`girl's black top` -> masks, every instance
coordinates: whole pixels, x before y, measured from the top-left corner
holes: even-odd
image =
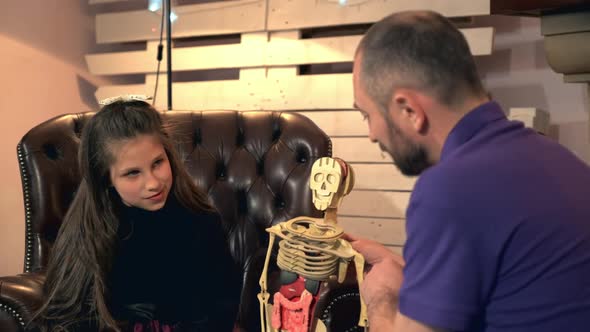
[[[229,252],[219,215],[214,212],[195,212],[186,208],[171,194],[163,208],[155,212],[133,207],[122,207],[116,252],[108,279],[110,292],[109,307],[115,319],[122,322],[128,330],[138,330],[138,325],[142,326],[141,330],[150,331],[154,325],[167,326],[174,331],[231,331],[236,317],[240,298],[241,278],[238,270]]]

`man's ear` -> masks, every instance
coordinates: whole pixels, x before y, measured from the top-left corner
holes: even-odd
[[[416,92],[409,89],[398,89],[393,93],[389,112],[396,112],[398,117],[401,121],[398,123],[403,123],[406,127],[413,128],[418,133],[422,133],[426,128],[426,122],[427,120],[422,98]]]

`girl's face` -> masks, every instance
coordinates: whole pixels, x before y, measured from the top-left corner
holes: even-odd
[[[164,206],[171,188],[173,180],[170,164],[164,148],[156,135],[141,135],[132,139],[112,144],[111,149],[114,161],[110,168],[110,175],[111,183],[117,191],[125,205],[152,211],[158,210]]]

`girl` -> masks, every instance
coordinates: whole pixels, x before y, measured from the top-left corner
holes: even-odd
[[[82,135],[79,153],[81,184],[64,219],[50,257],[44,291],[45,302],[34,318],[42,330],[95,331],[231,331],[239,303],[240,277],[227,248],[219,216],[208,203],[206,195],[199,191],[174,150],[159,113],[143,100],[117,100],[105,106],[87,123]]]

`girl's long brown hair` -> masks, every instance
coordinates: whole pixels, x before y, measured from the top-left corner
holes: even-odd
[[[205,194],[197,188],[175,151],[160,114],[148,104],[142,101],[119,101],[106,106],[96,113],[83,130],[78,157],[81,176],[81,181],[76,194],[65,216],[56,240],[52,248],[47,269],[47,276],[44,286],[44,302],[32,319],[43,331],[68,330],[74,328],[79,324],[91,324],[97,326],[99,330],[120,330],[108,309],[109,288],[108,279],[117,241],[117,231],[119,226],[118,207],[121,203],[110,181],[109,169],[114,160],[111,150],[112,144],[135,138],[139,135],[154,135],[160,139],[169,159],[173,175],[173,187],[171,191],[183,206],[194,211],[213,210]]]

